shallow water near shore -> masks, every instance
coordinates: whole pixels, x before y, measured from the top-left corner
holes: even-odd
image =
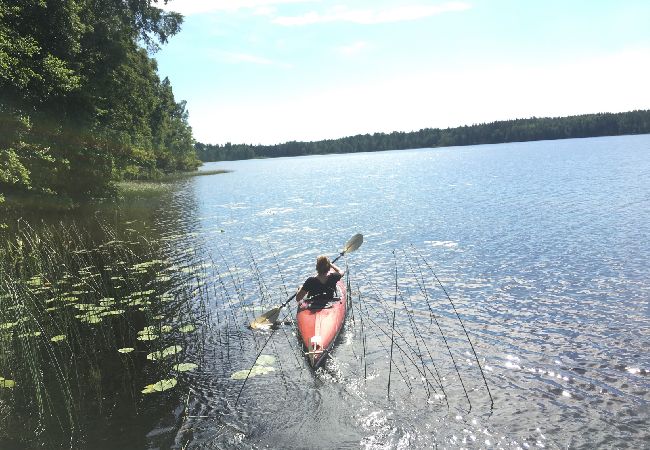
[[[225,169],[232,172],[179,180],[158,195],[114,205],[87,205],[74,213],[20,215],[35,228],[72,222],[91,233],[98,242],[107,240],[97,222],[107,225],[124,239],[145,238],[168,268],[169,288],[179,289],[184,275],[193,275],[206,310],[194,316],[203,327],[184,347],[184,360],[198,364],[173,389],[104,408],[81,442],[93,448],[112,448],[115,433],[133,448],[496,448],[643,448],[650,438],[650,240],[650,135],[353,154],[210,163],[203,170]],[[309,368],[290,320],[296,311],[288,307],[280,318],[288,321],[273,332],[248,330],[249,320],[287,299],[311,272],[317,254],[335,255],[351,235],[364,233],[362,248],[340,261],[347,266],[353,305],[337,346],[324,368],[314,373]],[[266,368],[243,384],[232,374],[250,368],[260,351]],[[11,391],[0,388],[0,418],[10,413]],[[144,352],[129,370],[148,371]],[[161,378],[133,376],[138,385]],[[18,228],[10,217],[9,240]],[[154,268],[150,274],[160,280],[161,271]]]

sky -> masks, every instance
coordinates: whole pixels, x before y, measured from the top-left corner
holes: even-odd
[[[177,100],[186,100],[195,140],[212,144],[237,143],[260,144],[327,139],[359,134],[441,128],[519,118],[650,109],[650,0],[478,0],[456,1],[398,0],[171,0],[165,8],[184,14],[183,29],[156,53],[160,77],[169,77]]]

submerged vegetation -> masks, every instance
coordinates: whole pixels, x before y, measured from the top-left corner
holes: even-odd
[[[184,374],[198,368],[196,352],[191,349],[201,344],[195,335],[202,332],[207,316],[201,288],[200,269],[190,265],[178,266],[165,257],[165,249],[145,239],[122,238],[104,226],[106,239],[98,244],[75,227],[46,229],[37,233],[28,227],[0,248],[0,410],[9,411],[0,424],[0,446],[53,447],[67,443],[73,447],[88,440],[87,432],[103,417],[111,416],[119,406],[122,414],[140,414],[150,407],[141,396],[171,390],[184,382]]]
[[[411,132],[378,133],[352,136],[337,139],[308,142],[299,142],[293,141],[275,145],[262,145],[234,144],[216,145],[199,143],[195,145],[199,158],[204,161],[234,160],[339,153],[372,152],[376,151],[488,144],[542,140],[576,138],[650,133],[650,109],[613,114],[609,113],[550,118],[534,118],[502,121],[443,129],[429,128]]]

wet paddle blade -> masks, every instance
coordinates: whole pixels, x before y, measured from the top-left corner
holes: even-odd
[[[254,329],[263,328],[268,328],[272,326],[278,319],[282,306],[273,309],[255,318],[250,324],[250,328]]]
[[[344,253],[348,253],[352,252],[356,250],[360,247],[363,242],[363,235],[361,234],[357,234],[348,240],[348,241],[345,245],[344,249],[343,250]]]

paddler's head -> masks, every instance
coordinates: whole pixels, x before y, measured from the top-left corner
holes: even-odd
[[[316,265],[316,269],[319,275],[325,275],[329,272],[331,265],[329,258],[327,256],[322,255],[318,257],[317,256]]]

